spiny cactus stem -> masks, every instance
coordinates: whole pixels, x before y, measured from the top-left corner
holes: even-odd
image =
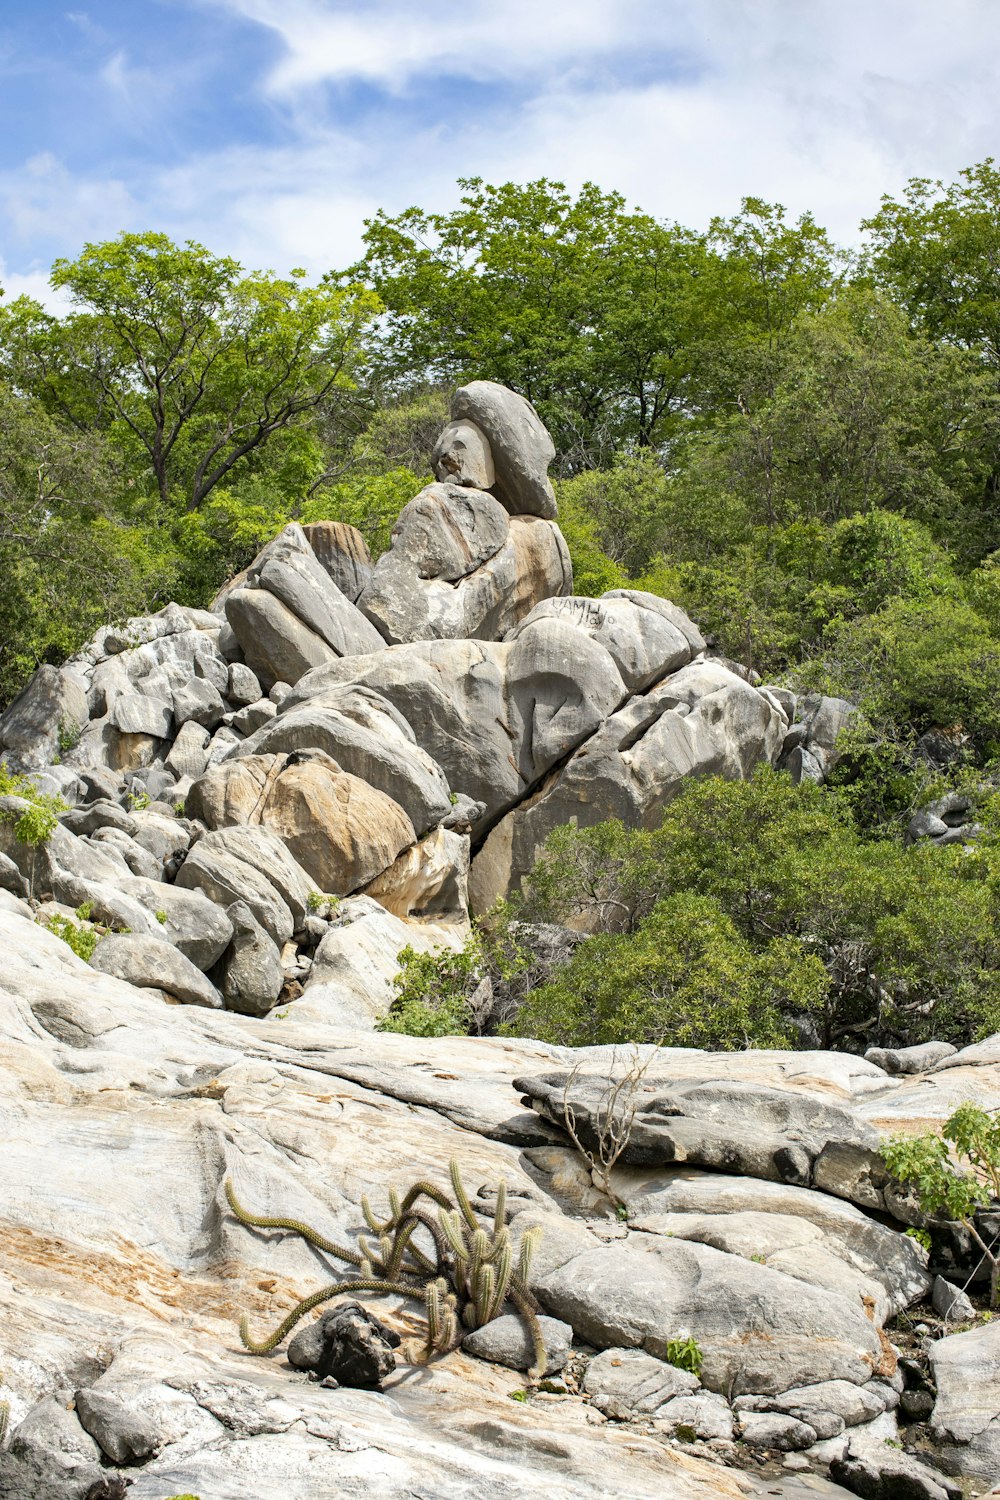
[[[449,1165],[449,1169],[453,1188],[459,1208],[466,1223],[474,1234],[479,1227],[479,1223],[473,1211],[460,1174],[460,1168],[457,1159],[452,1159]]]
[[[249,1335],[249,1319],[245,1315],[240,1321],[240,1337],[245,1347],[254,1354],[266,1354],[272,1352],[304,1315],[317,1306],[335,1296],[351,1292],[365,1292],[380,1294],[404,1296],[408,1298],[421,1297],[423,1292],[421,1287],[399,1281],[390,1281],[379,1277],[363,1278],[358,1277],[331,1284],[305,1298],[292,1310],[267,1339],[257,1342]]]
[[[0,1400],[0,1447],[2,1447],[6,1434],[9,1421],[10,1411],[9,1401],[4,1400]]]
[[[505,1179],[501,1179],[498,1186],[494,1219],[494,1229],[497,1234],[506,1225],[506,1207],[507,1187]]]
[[[227,1178],[224,1185],[227,1200],[232,1211],[239,1220],[250,1227],[283,1229],[295,1233],[318,1248],[354,1265],[360,1265],[362,1256],[356,1252],[333,1242],[305,1223],[291,1218],[254,1215],[245,1208],[237,1198],[231,1179]]]
[[[403,1198],[400,1210],[396,1217],[401,1218],[417,1201],[422,1196],[427,1196],[440,1207],[448,1209],[453,1207],[451,1201],[443,1191],[431,1183],[421,1180],[411,1186]]]
[[[526,1323],[532,1338],[534,1357],[534,1361],[527,1377],[532,1384],[536,1383],[543,1377],[548,1361],[548,1356],[539,1320],[537,1306],[534,1299],[525,1297],[516,1286],[512,1286],[511,1291],[512,1300]]]

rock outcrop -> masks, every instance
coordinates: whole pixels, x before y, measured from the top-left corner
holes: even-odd
[[[554,827],[614,817],[651,829],[689,776],[747,777],[764,762],[820,778],[831,768],[850,704],[794,698],[712,655],[696,625],[672,603],[631,589],[577,597],[547,473],[553,448],[532,407],[505,389],[476,381],[458,392],[434,457],[436,480],[404,508],[388,551],[373,564],[360,534],[336,521],[286,527],[204,612],[177,606],[103,630],[68,664],[43,668],[0,719],[0,752],[25,783],[0,800],[0,1121],[5,1145],[0,1217],[0,1401],[8,1403],[10,1438],[0,1445],[0,1495],[75,1500],[127,1476],[134,1500],[189,1493],[221,1500],[377,1492],[383,1496],[684,1500],[757,1493],[737,1470],[777,1453],[868,1487],[896,1482],[954,1491],[913,1456],[885,1458],[913,1402],[883,1325],[931,1289],[926,1252],[904,1230],[922,1219],[878,1155],[885,1132],[943,1118],[960,1099],[1000,1107],[1000,1041],[847,1055],[657,1051],[638,1083],[629,1139],[609,1179],[591,1168],[617,1060],[604,1049],[567,1050],[512,1038],[418,1038],[379,1033],[405,949],[461,948],[473,912],[517,888]],[[417,1372],[408,1361],[423,1304],[353,1287],[369,1311],[324,1305],[272,1359],[242,1353],[235,1330],[241,1312],[262,1328],[345,1271],[337,1246],[354,1245],[353,1279],[380,1253],[357,1239],[413,1181],[446,1191],[453,1157],[470,1187],[468,1244],[542,1239],[524,1275],[519,1316],[504,1311]],[[919,1392],[950,1469],[991,1479],[999,1404],[992,1334],[950,1332],[933,1354],[937,1392]],[[66,803],[50,836],[32,844],[17,836],[29,785]],[[537,1298],[549,1383],[521,1401],[535,1351],[521,1315]],[[418,1216],[412,1230],[426,1257],[446,1230]],[[248,1222],[231,1212],[227,1177],[254,1211]]]
[[[617,1219],[554,1117],[553,1094],[531,1084],[527,1112],[517,1098],[530,1079],[553,1079],[576,1061],[578,1120],[609,1080],[607,1050],[566,1051],[526,1040],[362,1035],[305,1000],[269,1017],[174,1004],[85,963],[23,910],[1,909],[0,1116],[5,1145],[0,1227],[0,1304],[10,1436],[0,1455],[0,1494],[78,1500],[98,1478],[123,1472],[139,1500],[180,1493],[313,1500],[363,1484],[398,1500],[417,1491],[463,1500],[471,1494],[697,1500],[746,1494],[745,1454],[799,1451],[816,1471],[868,1475],[875,1494],[908,1476],[906,1493],[952,1496],[954,1481],[900,1450],[896,1417],[903,1382],[881,1321],[927,1286],[924,1252],[889,1214],[766,1171],[763,1143],[800,1136],[812,1161],[840,1134],[862,1147],[901,1119],[932,1124],[965,1098],[997,1109],[1000,1090],[988,1048],[970,1049],[931,1074],[889,1075],[870,1062],[830,1053],[658,1051],[640,1085],[646,1105],[637,1147],[647,1163],[616,1168],[614,1184],[628,1217]],[[241,1352],[235,1324],[245,1311],[255,1332],[275,1325],[295,1302],[329,1279],[332,1260],[293,1234],[241,1224],[229,1211],[222,1186],[227,1175],[257,1213],[306,1221],[335,1243],[350,1243],[365,1226],[363,1196],[382,1215],[390,1192],[421,1178],[447,1188],[449,1159],[459,1157],[475,1213],[492,1226],[499,1181],[508,1183],[506,1215],[514,1242],[533,1224],[543,1231],[532,1274],[551,1345],[552,1393],[523,1403],[524,1328],[508,1317],[422,1370],[380,1352],[411,1332],[414,1320],[395,1297],[360,1296],[389,1332],[363,1371],[380,1379],[384,1393],[312,1385],[296,1370],[336,1356],[351,1370],[335,1320],[299,1323],[296,1343],[265,1359]],[[953,1474],[994,1478],[999,1391],[992,1324],[930,1346],[938,1395],[932,1422]],[[672,1133],[685,1121],[684,1159],[656,1146],[655,1120]],[[799,1495],[771,1470],[750,1493]],[[693,1372],[671,1363],[688,1340],[702,1356]],[[735,1153],[727,1171],[713,1164],[723,1136]],[[232,930],[243,934],[248,917],[230,907]]]
[[[164,975],[164,993],[254,1012],[301,997],[330,923],[330,900],[365,897],[378,905],[383,932],[373,941],[382,974],[391,975],[401,946],[461,943],[471,915],[517,889],[555,826],[613,816],[650,828],[689,775],[745,776],[789,750],[795,706],[791,695],[752,685],[740,671],[710,655],[697,626],[671,602],[633,590],[613,590],[599,600],[576,596],[548,475],[552,443],[528,402],[502,387],[476,381],[458,391],[434,458],[438,478],[403,508],[387,551],[373,564],[361,535],[338,521],[287,525],[203,612],[170,604],[157,614],[104,629],[63,668],[43,667],[0,719],[0,756],[68,807],[44,848],[27,847],[0,815],[0,886],[13,895],[46,898],[132,940],[104,945],[100,960],[140,984],[150,943],[171,945],[203,974],[201,985],[183,984],[180,964]],[[809,702],[802,744],[831,746],[846,706]],[[392,993],[379,981],[364,1005],[341,967],[344,1013],[374,1023]],[[357,954],[358,974],[370,974],[367,941]]]

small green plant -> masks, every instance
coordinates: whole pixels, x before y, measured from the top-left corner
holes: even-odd
[[[98,943],[100,934],[92,928],[79,926],[69,918],[58,914],[53,914],[41,923],[49,931],[66,942],[75,954],[86,962],[90,960]]]
[[[162,909],[158,909],[155,913],[155,918],[160,925],[165,925],[168,920],[168,913]]]
[[[1000,1118],[970,1103],[961,1105],[946,1121],[940,1134],[928,1133],[913,1137],[895,1137],[882,1148],[882,1157],[891,1173],[902,1183],[912,1183],[922,1212],[962,1225],[975,1242],[990,1267],[990,1308],[997,1306],[1000,1260],[995,1245],[986,1243],[975,1222],[977,1211],[1000,1197]]]
[[[93,904],[89,900],[80,904],[75,910],[75,915],[79,921],[89,921],[93,913]]]
[[[130,789],[127,794],[127,799],[129,807],[131,811],[140,811],[144,810],[150,806],[151,800],[149,794],[145,790],[137,791]]]
[[[183,817],[185,814],[185,801],[182,799],[174,803],[174,812],[177,817]]]
[[[523,1389],[517,1389],[508,1393],[508,1398],[513,1401],[521,1403],[528,1401],[528,1392]]]
[[[58,731],[58,743],[60,751],[65,754],[71,751],[78,744],[82,731],[82,727],[70,721],[60,720]]]
[[[981,1320],[984,1322],[991,1322],[993,1319],[993,1313],[989,1310],[984,1310],[981,1314]]]
[[[759,1253],[753,1253],[750,1257],[751,1261],[758,1264],[766,1264],[766,1256]]]
[[[452,806],[457,805],[458,801],[458,794],[452,790],[449,794],[449,800]]]
[[[35,848],[47,842],[57,824],[60,814],[68,811],[68,805],[62,798],[41,793],[27,778],[15,775],[0,766],[0,797],[16,797],[28,803],[27,807],[0,810],[0,818],[13,825],[15,836],[19,842]]]
[[[929,1253],[932,1248],[932,1238],[930,1232],[926,1229],[914,1227],[910,1227],[905,1232],[906,1236],[912,1239],[919,1244]]]
[[[703,1360],[703,1354],[697,1342],[690,1336],[682,1340],[676,1339],[667,1341],[664,1355],[666,1362],[699,1378]]]
[[[340,898],[333,894],[312,890],[307,897],[307,904],[310,912],[317,913],[325,907],[332,912],[336,910],[340,903]]]
[[[480,1224],[463,1185],[457,1160],[450,1163],[453,1197],[426,1181],[416,1181],[402,1197],[394,1188],[389,1191],[389,1216],[381,1221],[363,1196],[362,1211],[375,1240],[359,1234],[356,1248],[338,1245],[299,1220],[251,1214],[239,1201],[229,1178],[223,1186],[234,1217],[250,1227],[286,1229],[354,1269],[346,1278],[335,1280],[301,1301],[267,1338],[257,1341],[251,1336],[247,1316],[240,1321],[240,1337],[245,1347],[254,1354],[270,1354],[307,1312],[341,1293],[356,1292],[400,1296],[425,1302],[426,1336],[407,1340],[401,1348],[410,1363],[425,1364],[436,1354],[450,1351],[460,1343],[465,1331],[479,1328],[499,1316],[510,1299],[528,1326],[535,1354],[529,1380],[536,1383],[545,1371],[547,1356],[539,1318],[539,1306],[528,1286],[531,1261],[542,1230],[529,1228],[515,1247],[506,1224],[506,1182],[499,1182],[491,1233]],[[436,1217],[420,1201],[425,1197],[439,1209]],[[414,1238],[421,1230],[427,1236],[425,1249]]]

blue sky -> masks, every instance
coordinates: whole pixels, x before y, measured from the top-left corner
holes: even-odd
[[[0,281],[9,296],[25,289],[44,296],[50,261],[124,229],[156,228],[281,272],[300,264],[313,274],[348,263],[358,251],[363,219],[380,207],[449,207],[459,175],[522,180],[547,174],[575,186],[589,178],[657,214],[701,227],[713,213],[734,213],[744,193],[780,200],[796,212],[809,207],[839,238],[854,238],[858,220],[911,175],[945,176],[1000,149],[1000,0],[346,0],[0,0]]]

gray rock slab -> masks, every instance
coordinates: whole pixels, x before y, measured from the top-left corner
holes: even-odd
[[[599,1353],[588,1364],[584,1380],[584,1388],[591,1397],[607,1397],[618,1407],[633,1415],[652,1415],[674,1397],[691,1394],[699,1388],[699,1381],[695,1376],[636,1348],[612,1348]]]
[[[227,916],[232,925],[234,934],[232,941],[213,972],[227,1008],[246,1015],[265,1016],[276,1004],[284,984],[284,977],[279,950],[246,903],[238,900],[227,909]]]
[[[368,545],[359,529],[344,522],[326,520],[304,525],[302,530],[318,561],[343,594],[352,602],[356,602],[370,579],[373,566]]]
[[[252,866],[224,849],[201,840],[190,851],[177,876],[175,884],[178,888],[200,890],[213,901],[225,907],[241,901],[247,905],[272,939],[279,947],[291,938],[295,926],[290,910],[269,879]]]
[[[294,684],[305,672],[335,658],[337,654],[330,645],[306,625],[283,603],[267,590],[240,588],[228,596],[225,604],[227,617],[249,665],[264,686],[269,687],[278,680]]]
[[[176,722],[182,725],[192,722],[210,732],[219,726],[226,712],[226,706],[220,691],[213,683],[199,678],[193,678],[173,693],[173,709]],[[196,774],[195,772],[182,769],[178,774]]]
[[[165,760],[166,767],[176,776],[197,778],[204,773],[208,762],[209,730],[201,723],[192,718],[182,724]]]
[[[952,1334],[931,1343],[928,1350],[937,1395],[930,1423],[931,1437],[940,1447],[945,1465],[951,1474],[995,1482],[1000,1471],[1000,1322],[995,1321],[962,1333]]]
[[[153,920],[155,932],[160,940],[170,944],[199,971],[206,972],[225,949],[232,936],[232,927],[224,910],[198,890],[192,890],[144,878],[136,878],[129,881],[126,888],[130,898],[140,905]]]
[[[263,563],[250,569],[249,578],[282,602],[298,619],[331,647],[339,656],[361,654],[378,648],[382,641],[378,631],[344,594],[322,566],[300,527],[291,524],[268,548]]]
[[[574,627],[605,648],[611,656],[629,693],[644,691],[665,675],[687,665],[693,653],[687,634],[661,614],[629,598],[608,596],[598,600],[576,596],[566,596],[541,601],[505,638],[514,641],[534,623],[546,619],[557,619]]]
[[[484,433],[489,445],[495,472],[494,492],[512,515],[526,514],[552,519],[556,514],[555,499],[547,470],[556,454],[550,436],[530,403],[507,387],[488,381],[475,381],[455,391],[451,403],[452,421],[470,421]]]
[[[534,1364],[534,1348],[530,1332],[523,1318],[513,1313],[504,1314],[465,1336],[462,1343],[463,1350],[479,1358],[520,1371],[526,1371]],[[573,1329],[559,1320],[542,1316],[539,1322],[548,1357],[543,1374],[553,1374],[563,1369],[568,1359],[573,1335]]]
[[[906,1075],[923,1073],[954,1054],[957,1050],[951,1043],[933,1041],[919,1045],[898,1049],[870,1048],[865,1052],[865,1058],[891,1075]]]
[[[432,470],[438,480],[486,491],[493,487],[496,476],[489,442],[482,430],[473,421],[453,421],[446,424],[435,445],[431,459]]]
[[[231,827],[209,832],[200,838],[198,846],[203,853],[209,850],[224,852],[249,865],[273,887],[290,911],[296,932],[302,927],[310,907],[310,898],[314,893],[314,884],[294,859],[281,839],[268,829],[258,825]]]
[[[746,779],[758,764],[775,762],[784,732],[784,716],[757,690],[717,662],[694,661],[609,716],[533,799],[508,813],[491,832],[473,865],[470,893],[476,911],[486,910],[497,898],[515,890],[533,866],[543,842],[556,827],[575,820],[582,827],[613,815],[632,827],[657,827],[665,807],[689,775],[719,775],[731,779]]]
[[[774,1393],[810,1378],[866,1380],[881,1356],[877,1334],[860,1307],[773,1270],[703,1246],[645,1236],[647,1244],[612,1244],[578,1255],[542,1280],[537,1290],[547,1311],[571,1323],[578,1335],[598,1347],[637,1347],[661,1355],[669,1338],[694,1337],[703,1352],[702,1382],[713,1391]]]
[[[117,697],[110,711],[111,724],[123,734],[139,734],[162,738],[169,737],[173,723],[173,711],[170,701],[137,692],[128,692]]]
[[[90,960],[92,967],[140,988],[152,988],[164,991],[181,1001],[215,1008],[221,1006],[222,1000],[214,985],[170,943],[146,936],[110,934],[99,941]]]
[[[89,712],[86,692],[81,682],[70,669],[42,665],[33,675],[25,687],[0,716],[0,747],[19,770],[28,770],[51,764],[61,752],[67,739],[76,736],[88,722]]]
[[[250,668],[243,663],[235,662],[229,665],[227,688],[225,694],[230,702],[240,707],[252,704],[260,700],[263,695],[260,682]]]
[[[796,1452],[807,1448],[817,1441],[818,1434],[811,1425],[794,1417],[777,1413],[744,1412],[739,1419],[739,1430],[742,1441],[752,1448],[785,1452]]]

